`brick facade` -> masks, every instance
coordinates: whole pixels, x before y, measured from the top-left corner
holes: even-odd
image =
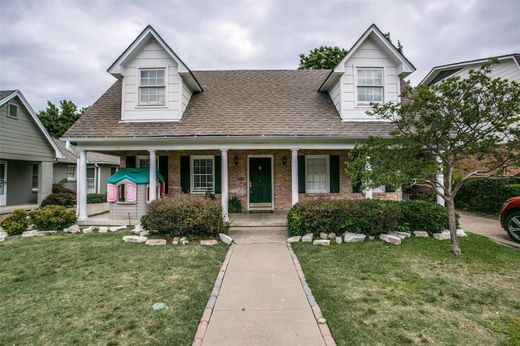
[[[274,210],[288,210],[291,206],[291,150],[228,150],[228,176],[229,198],[237,196],[241,201],[243,211],[247,211],[248,179],[247,169],[248,165],[248,155],[268,155],[273,157],[274,194]],[[299,201],[314,200],[323,198],[334,199],[364,199],[363,193],[352,193],[352,185],[343,165],[347,155],[347,151],[331,150],[300,150],[297,155],[339,155],[340,163],[340,189],[339,193],[299,193]],[[212,151],[158,151],[157,156],[168,156],[168,196],[180,196],[181,191],[180,156],[209,155],[221,156],[219,149]],[[401,190],[394,193],[373,193],[374,199],[401,200]],[[204,194],[184,194],[184,197],[199,199],[205,198]],[[127,152],[126,155],[138,156],[140,155],[147,156],[149,152]],[[126,161],[122,158],[122,168]],[[215,196],[220,200],[220,193]],[[235,165],[235,157],[239,160]],[[283,164],[284,158],[287,163]]]

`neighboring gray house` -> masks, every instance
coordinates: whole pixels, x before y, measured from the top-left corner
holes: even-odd
[[[94,152],[87,152],[87,194],[91,193],[106,194],[107,190],[107,179],[116,171],[120,164],[120,158],[117,156]],[[75,147],[64,141],[54,138],[54,142],[64,157],[60,159],[54,164],[54,175],[53,179],[54,183],[63,183],[64,186],[75,191],[77,188],[77,163],[79,156]]]
[[[50,194],[52,189],[53,165],[57,158],[62,158],[61,153],[22,94],[19,90],[0,91],[0,202],[1,212],[7,212],[10,206],[22,206],[29,208],[40,204],[42,200]]]

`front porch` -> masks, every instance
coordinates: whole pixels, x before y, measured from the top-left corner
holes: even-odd
[[[293,145],[285,144],[260,145],[256,144],[242,145],[226,145],[216,149],[214,145],[189,145],[164,148],[157,144],[147,143],[146,147],[158,147],[158,149],[138,149],[142,144],[132,144],[124,151],[110,149],[126,147],[121,145],[91,146],[92,150],[102,151],[122,157],[121,167],[130,168],[148,168],[150,176],[157,170],[165,179],[164,195],[175,198],[201,199],[214,198],[220,201],[224,218],[228,220],[230,199],[239,200],[243,213],[262,211],[288,211],[296,202],[323,198],[334,199],[353,199],[374,198],[400,200],[402,195],[400,190],[389,192],[384,189],[361,191],[358,185],[352,182],[344,167],[349,151],[354,148],[354,144]],[[86,189],[85,174],[79,173],[80,185],[78,196],[79,220],[87,219],[82,207]],[[146,203],[160,197],[155,179],[150,179]],[[86,151],[80,148],[80,171],[85,169],[85,163],[81,163]]]

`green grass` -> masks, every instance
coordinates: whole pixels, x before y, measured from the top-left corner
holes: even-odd
[[[190,345],[220,266],[228,248],[224,245],[204,247],[198,245],[149,247],[143,244],[128,244],[121,241],[123,233],[112,234],[56,235],[39,238],[28,238],[12,237],[0,244],[0,345],[22,344],[27,345],[146,345]],[[167,308],[156,312],[150,307],[157,302],[164,302]]]
[[[451,254],[449,241],[438,241],[431,239],[406,239],[400,247],[378,241],[368,241],[363,243],[336,245],[325,247],[301,243],[292,245],[301,263],[308,282],[338,345],[397,345],[410,344],[433,345],[520,345],[520,251],[496,244],[480,236],[472,235],[461,240],[462,256],[457,258]]]

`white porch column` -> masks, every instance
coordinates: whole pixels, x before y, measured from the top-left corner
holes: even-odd
[[[78,181],[77,201],[78,211],[78,220],[85,220],[87,217],[87,173],[86,154],[85,150],[79,149],[79,168],[78,172],[80,177],[77,177]]]
[[[157,199],[157,180],[156,175],[157,167],[156,158],[156,154],[155,150],[149,150],[149,202],[153,201]]]
[[[373,189],[371,188],[365,190],[365,199],[373,199]],[[369,172],[373,171],[372,170],[370,163],[370,157],[367,157],[366,165],[365,166],[365,170]]]
[[[80,173],[81,175],[80,168],[80,162],[79,155],[76,160],[76,192],[79,193],[80,179]],[[79,216],[79,203],[76,203],[76,216]]]
[[[228,205],[228,200],[229,196],[228,191],[228,149],[221,149],[221,204],[224,222],[229,222]]]
[[[295,205],[299,200],[299,191],[298,170],[298,149],[291,149],[291,176],[292,198],[292,205]]]
[[[436,182],[442,186],[436,186],[436,191],[440,193],[444,193],[444,180],[443,167],[441,159],[438,155],[437,157],[438,167],[438,172],[436,176]],[[445,206],[445,201],[440,195],[436,195],[436,200],[439,205]]]

